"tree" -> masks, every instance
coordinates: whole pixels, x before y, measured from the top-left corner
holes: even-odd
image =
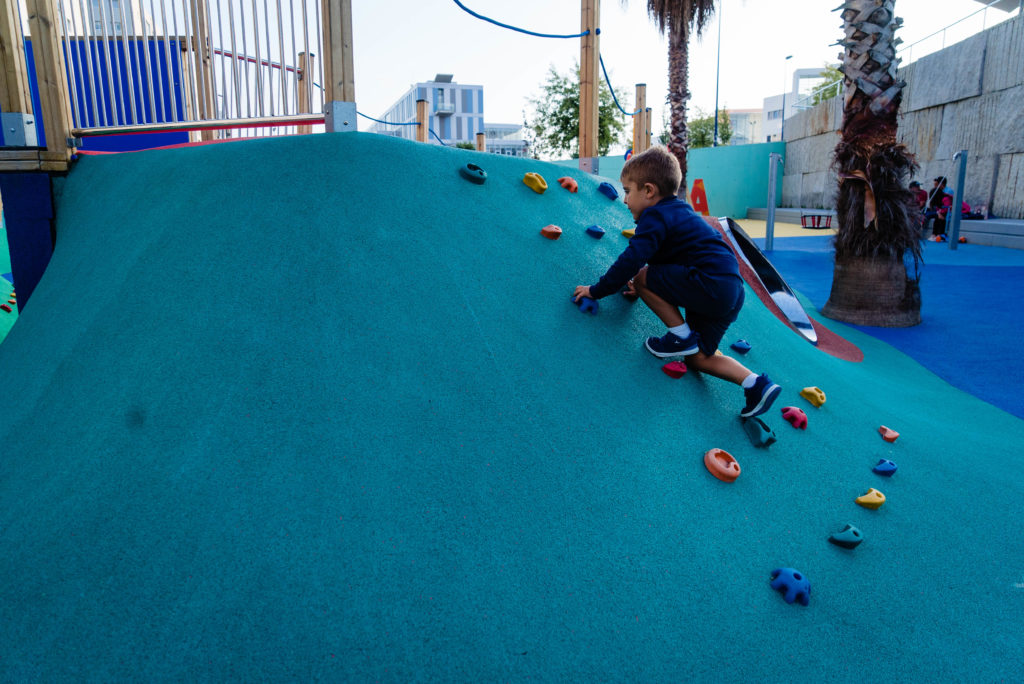
[[[714,116],[697,107],[698,118],[691,120],[688,124],[690,136],[690,148],[694,149],[714,146]],[[724,145],[728,143],[732,136],[729,116],[725,108],[721,108],[718,113],[719,127],[718,125],[719,142]]]
[[[921,302],[917,267],[921,257],[921,235],[912,194],[906,186],[906,179],[918,168],[908,148],[896,142],[897,115],[905,82],[898,80],[894,34],[903,22],[894,15],[894,0],[846,0],[841,7],[845,35],[841,69],[844,76],[844,107],[841,136],[833,155],[833,167],[839,179],[836,203],[838,228],[835,240],[835,264],[830,298],[821,312],[828,317],[861,325],[899,327],[919,324]],[[915,274],[911,278],[904,258],[912,258]]]
[[[578,62],[571,72],[564,75],[559,73],[554,65],[550,66],[546,82],[541,87],[540,95],[530,100],[534,113],[534,120],[526,125],[533,135],[533,149],[536,155],[552,157],[570,153],[572,158],[579,158],[579,67]],[[599,86],[598,139],[598,151],[600,155],[607,155],[611,146],[622,141],[626,117],[617,109],[611,92],[602,81]],[[623,94],[615,93],[622,102]]]
[[[670,107],[670,132],[667,146],[679,161],[682,172],[682,180],[679,191],[680,197],[685,197],[687,186],[686,178],[687,172],[686,152],[689,146],[686,108],[691,95],[688,89],[688,43],[692,30],[698,37],[714,13],[715,5],[714,0],[647,0],[648,14],[655,22],[662,34],[668,34],[668,63],[669,73],[668,96]]]
[[[466,142],[457,142],[455,146],[456,148],[461,149],[476,150],[476,145],[471,142]]]
[[[840,86],[835,85],[843,80],[843,74],[836,65],[831,65],[826,63],[820,75],[824,81],[813,91],[810,103],[813,106],[833,97],[838,93],[837,88]]]

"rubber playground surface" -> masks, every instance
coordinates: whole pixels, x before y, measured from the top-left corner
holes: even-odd
[[[816,321],[863,350],[862,363],[844,361],[812,347],[751,296],[727,337],[752,343],[742,362],[785,387],[774,409],[763,416],[779,440],[768,449],[754,448],[737,418],[743,396],[735,386],[693,372],[672,380],[641,344],[661,326],[644,306],[608,297],[592,317],[569,304],[573,285],[593,282],[626,244],[627,209],[597,193],[597,180],[565,167],[354,133],[250,141],[80,159],[59,192],[57,249],[45,275],[0,349],[0,393],[8,399],[0,436],[0,678],[4,681],[304,680],[517,681],[1018,681],[1024,654],[1023,420],[954,386],[890,342],[817,315],[832,272],[823,237],[770,255]],[[768,583],[773,569],[794,567],[812,583],[809,605],[788,604]],[[714,446],[731,452],[743,470],[733,484],[714,479],[704,465],[703,454]],[[943,352],[955,366],[997,344],[982,339]],[[826,541],[849,523],[866,539],[851,551]],[[956,273],[964,264],[929,248],[926,268]],[[488,182],[472,185],[457,173],[468,161],[484,165]],[[793,429],[779,414],[788,405],[807,412],[807,430]],[[526,172],[542,173],[550,188],[539,195],[520,182]],[[887,500],[877,511],[853,503],[872,487]],[[808,385],[822,388],[828,401],[817,409],[798,394]],[[892,478],[871,472],[881,458],[899,464]],[[578,180],[579,193],[568,193],[555,181],[566,174]],[[539,235],[548,223],[563,228],[557,242]],[[882,424],[901,433],[893,444],[880,439]],[[1011,254],[996,278],[1019,272]],[[584,233],[594,223],[607,230],[600,241]],[[950,332],[935,322],[928,345]],[[957,253],[981,263],[982,247]],[[963,327],[981,320],[965,310]]]

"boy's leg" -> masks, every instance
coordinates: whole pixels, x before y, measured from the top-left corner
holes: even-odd
[[[633,288],[636,293],[659,318],[667,327],[671,328],[681,325],[685,322],[680,310],[676,305],[672,304],[655,293],[647,287],[646,279],[647,269],[646,266],[633,278]]]

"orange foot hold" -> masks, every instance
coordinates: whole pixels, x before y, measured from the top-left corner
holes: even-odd
[[[883,439],[890,443],[894,443],[899,436],[899,433],[885,426],[880,426],[878,430]]]
[[[565,189],[572,193],[578,193],[578,186],[577,181],[569,177],[562,177],[558,179],[559,184]]]
[[[545,237],[552,240],[556,240],[562,235],[562,230],[559,226],[551,224],[541,229],[541,234]]]
[[[732,455],[722,449],[714,448],[705,453],[704,458],[705,465],[711,474],[715,477],[725,482],[734,482],[739,475],[741,471],[738,463]]]

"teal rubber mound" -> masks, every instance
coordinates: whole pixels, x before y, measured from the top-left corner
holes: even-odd
[[[740,360],[785,388],[775,408],[762,417],[779,438],[768,451],[751,445],[737,416],[744,399],[738,387],[694,372],[670,379],[641,343],[663,328],[643,304],[609,296],[596,315],[583,315],[568,300],[575,285],[593,283],[627,244],[618,231],[633,225],[625,206],[597,193],[597,179],[545,163],[351,133],[241,142],[81,159],[60,189],[56,253],[0,352],[0,390],[7,399],[0,443],[0,679],[15,681],[297,680],[358,681],[818,681],[824,679],[1014,680],[1024,656],[1019,616],[1024,613],[1023,422],[951,387],[891,347],[838,323],[826,325],[864,350],[863,363],[844,362],[815,349],[766,310],[753,294],[725,339],[745,338],[754,348]],[[768,582],[775,567],[799,567],[815,584],[809,608],[788,606]],[[792,429],[778,413],[811,384],[829,393],[805,432]],[[707,473],[702,454],[717,446],[737,457],[743,476],[727,485]],[[854,555],[827,542],[828,534],[849,522],[872,540]],[[886,506],[870,512],[853,501],[872,486],[885,492]],[[899,476],[885,480],[870,471],[881,457],[900,462]],[[458,170],[471,161],[488,173],[485,185],[468,182]],[[527,171],[543,174],[550,188],[540,196],[521,182]],[[580,183],[575,195],[553,182],[568,172]],[[901,433],[894,445],[879,439],[882,423]],[[557,242],[539,234],[548,223],[564,229]],[[609,232],[601,241],[584,233],[594,223]]]

